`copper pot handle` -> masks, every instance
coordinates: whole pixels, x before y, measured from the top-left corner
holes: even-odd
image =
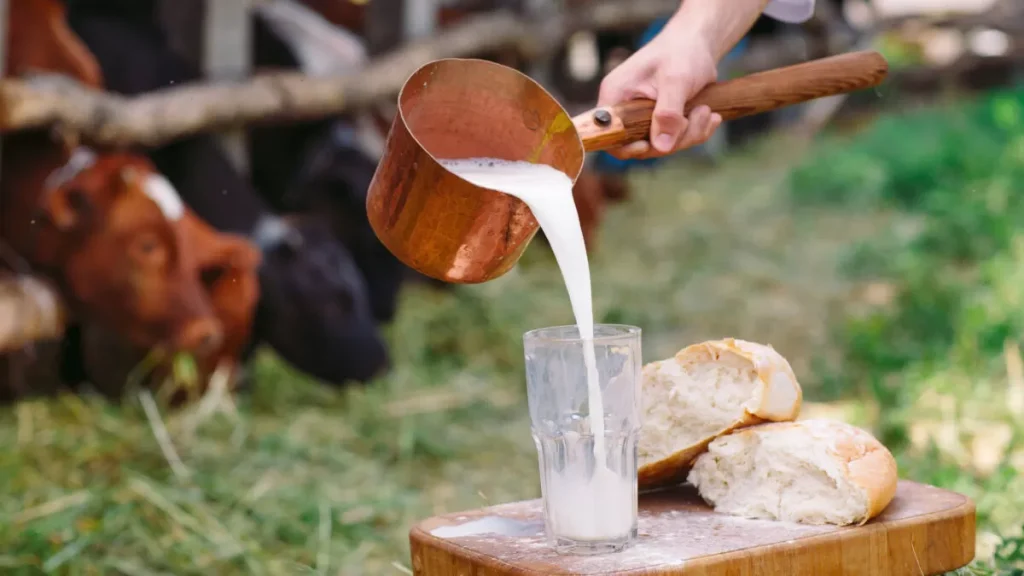
[[[697,106],[706,105],[727,120],[748,116],[823,97],[851,92],[879,85],[888,74],[888,63],[878,51],[860,51],[830,57],[757,73],[735,79],[708,85],[685,105],[686,114]],[[572,119],[587,152],[611,149],[648,138],[655,102],[647,99],[638,99],[621,103],[611,107],[597,108]]]

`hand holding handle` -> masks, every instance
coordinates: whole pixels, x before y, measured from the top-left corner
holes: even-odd
[[[725,120],[748,116],[823,97],[852,92],[879,85],[888,74],[888,64],[884,57],[876,51],[863,51],[844,54],[753,74],[733,80],[710,84],[686,103],[685,114],[701,105],[706,105]],[[608,150],[648,138],[655,101],[647,99],[639,99],[621,103],[611,107],[599,108],[577,116],[573,121],[587,151]]]

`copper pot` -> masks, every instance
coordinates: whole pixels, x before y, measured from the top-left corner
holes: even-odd
[[[367,200],[368,220],[382,243],[405,264],[430,277],[451,283],[479,283],[501,276],[514,266],[539,227],[527,206],[516,198],[471,184],[442,167],[436,159],[483,157],[544,163],[561,170],[575,180],[582,170],[585,152],[609,149],[648,138],[654,101],[633,100],[608,108],[599,108],[573,118],[534,80],[511,68],[485,60],[445,59],[428,63],[413,73],[403,86],[382,159],[371,183]],[[706,104],[726,120],[747,116],[818,98],[877,86],[889,71],[886,60],[877,52],[867,51],[830,57],[710,85],[687,103],[687,109]]]

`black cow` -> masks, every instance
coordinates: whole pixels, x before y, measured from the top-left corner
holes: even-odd
[[[323,119],[285,125],[253,126],[248,129],[249,157],[253,181],[268,202],[281,211],[314,211],[330,215],[334,231],[352,251],[371,291],[371,301],[375,318],[388,323],[394,316],[399,291],[404,279],[416,276],[386,249],[373,232],[366,213],[366,195],[380,156],[364,142],[366,133],[353,115],[341,115]],[[276,31],[265,13],[255,12],[253,23],[252,50],[253,66],[258,69],[310,70],[300,61],[295,44],[303,39],[284,37]],[[337,28],[339,36],[348,33]],[[328,52],[320,60],[331,58]]]

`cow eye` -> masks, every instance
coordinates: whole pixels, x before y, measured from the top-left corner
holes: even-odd
[[[144,238],[137,244],[141,255],[150,255],[157,250],[158,244],[155,239],[149,238]]]
[[[79,188],[73,188],[68,191],[67,196],[68,205],[75,211],[80,214],[89,212],[92,208],[92,203],[87,193]]]
[[[132,249],[135,258],[140,261],[155,264],[159,263],[162,259],[163,253],[163,246],[159,238],[153,234],[144,234],[134,239]]]

